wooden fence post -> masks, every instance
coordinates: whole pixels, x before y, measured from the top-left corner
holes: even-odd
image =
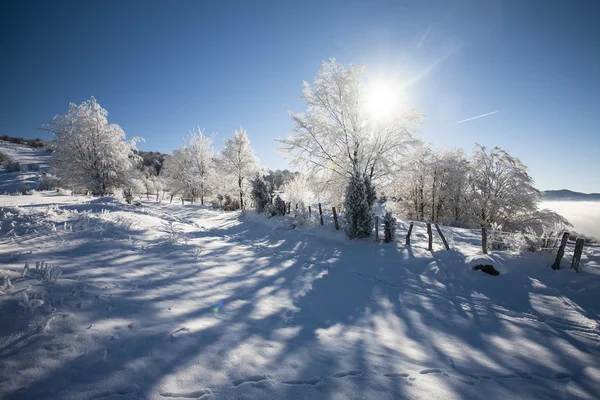
[[[572,263],[571,268],[575,269],[576,272],[579,272],[579,267],[580,259],[582,254],[584,242],[584,238],[577,238],[576,241]]]
[[[487,254],[487,229],[484,227],[482,227],[482,248],[483,254]]]
[[[291,214],[291,202],[288,202],[288,215]]]
[[[415,223],[411,222],[409,228],[408,232],[406,236],[406,246],[410,246],[410,237],[414,224]]]
[[[375,216],[375,241],[379,241],[379,216]]]
[[[319,205],[320,223],[321,225],[325,224],[323,223],[323,219],[322,210],[321,203],[317,204]]]
[[[312,214],[311,210],[311,206],[310,205],[308,206],[309,218],[311,218]]]
[[[427,222],[429,223],[426,223],[427,228],[428,240],[428,250],[431,251],[432,251],[432,234],[431,223]]]
[[[335,207],[332,207],[333,214],[335,226],[336,230],[339,230],[339,227],[337,215]]]
[[[564,255],[565,248],[569,238],[569,232],[564,232],[561,240],[559,248],[557,252],[556,258],[552,266],[553,271],[554,270],[559,270],[561,261]]]
[[[439,234],[446,249],[448,252],[450,249],[450,248],[447,241],[442,232],[438,224],[436,222],[435,226],[438,233]]]

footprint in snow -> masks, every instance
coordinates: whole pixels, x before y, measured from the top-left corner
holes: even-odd
[[[290,380],[282,382],[285,384],[292,385],[310,385],[315,386],[320,385],[324,383],[323,379],[322,379],[318,377],[302,380]]]
[[[161,396],[167,398],[194,398],[194,399],[203,397],[204,396],[209,395],[213,393],[210,389],[200,389],[200,390],[189,392],[180,392],[182,393],[174,392],[166,392],[160,393]]]
[[[407,373],[388,373],[383,375],[386,377],[391,378],[408,378],[409,376],[409,374]]]
[[[353,377],[360,376],[364,374],[364,371],[360,370],[352,370],[350,371],[337,373],[332,376],[336,378]]]
[[[430,369],[425,369],[421,371],[420,370],[420,374],[424,374],[422,375],[429,374],[444,374],[444,373],[441,369],[435,368],[428,368]]]
[[[246,378],[244,379],[237,379],[233,381],[232,382],[233,386],[238,386],[245,383],[254,383],[266,380],[269,378],[265,375],[259,374],[258,375],[254,375]]]

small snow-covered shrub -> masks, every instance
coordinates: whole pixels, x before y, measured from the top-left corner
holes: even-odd
[[[38,190],[43,191],[54,190],[58,188],[59,182],[57,178],[49,174],[46,174],[41,177],[40,178],[38,184]]]
[[[132,188],[130,187],[126,187],[123,191],[123,196],[127,204],[132,204],[134,198],[134,194]]]
[[[4,164],[4,165],[6,172],[18,172],[22,171],[22,169],[21,165],[18,161],[10,160],[12,159],[7,159]]]
[[[7,157],[3,152],[0,152],[0,164],[2,164],[6,161]]]
[[[396,219],[392,215],[391,211],[387,211],[384,216],[383,220],[384,226],[384,243],[390,243],[394,241],[395,237],[396,223]]]
[[[265,211],[270,203],[270,198],[269,187],[262,177],[258,173],[251,182],[252,187],[251,192],[251,197],[254,203],[255,207],[258,212],[262,212]]]
[[[233,211],[241,209],[239,201],[237,198],[233,198],[228,194],[227,193],[224,197],[224,201],[223,208],[224,211]]]
[[[295,211],[295,221],[296,225],[303,225],[308,222],[308,213],[305,205],[303,201],[298,204],[298,208]]]
[[[492,224],[491,229],[488,230],[487,237],[487,245],[489,250],[494,251],[504,251],[509,249],[509,234],[505,232],[502,232],[502,226],[497,224]]]
[[[170,222],[163,222],[162,226],[163,224],[164,231],[167,235],[167,239],[170,244],[175,245],[179,243],[183,238],[183,233],[176,227],[172,221],[168,221]]]
[[[554,252],[558,247],[561,241],[562,235],[565,230],[564,226],[560,225],[557,225],[553,227],[546,227],[545,225],[541,236],[537,236],[533,231],[529,230],[523,235],[524,243],[524,251],[534,252],[545,251]]]

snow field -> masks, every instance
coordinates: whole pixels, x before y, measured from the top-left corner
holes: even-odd
[[[407,224],[398,222],[397,244],[374,243],[372,239],[348,241],[327,222],[323,228],[315,222],[292,229],[290,216],[267,219],[254,213],[221,213],[202,206],[144,202],[142,207],[121,204],[109,198],[90,199],[41,192],[31,196],[0,196],[0,276],[10,276],[12,288],[0,287],[0,398],[218,399],[294,398],[317,399],[380,398],[440,399],[525,398],[595,398],[600,391],[599,329],[600,249],[586,246],[579,275],[568,268],[572,250],[568,250],[560,271],[551,271],[552,255],[540,253],[521,256],[497,251],[484,258],[502,271],[498,278],[471,269],[472,262],[480,262],[478,232],[441,227],[451,240],[452,251],[444,251],[436,241],[433,253],[426,250],[425,227],[416,223],[410,248],[402,245]],[[41,261],[63,268],[56,283],[44,282],[34,270],[21,278],[24,263],[34,266]],[[44,303],[27,312],[18,304],[22,292]]]

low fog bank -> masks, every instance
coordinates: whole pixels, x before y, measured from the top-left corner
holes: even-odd
[[[572,223],[576,232],[600,238],[600,202],[565,201],[546,201],[541,203],[540,207],[552,210],[562,215]]]

